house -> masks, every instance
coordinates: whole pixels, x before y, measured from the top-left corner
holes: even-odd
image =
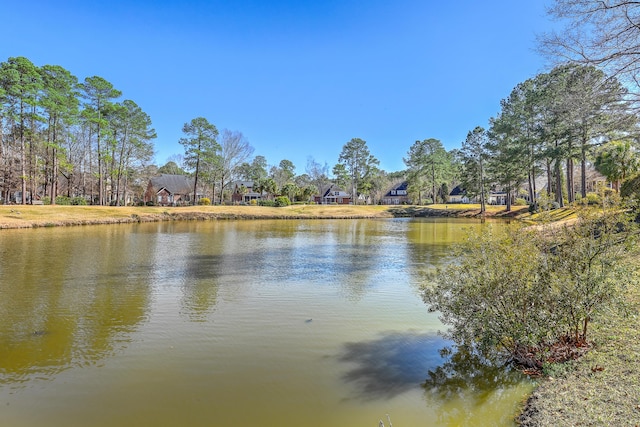
[[[316,204],[351,204],[352,200],[351,195],[347,193],[334,184],[331,184],[323,190],[321,194],[314,196],[314,200]]]
[[[467,197],[466,192],[460,185],[457,185],[449,194],[449,203],[470,203],[470,199]]]
[[[266,192],[258,192],[254,190],[254,181],[237,181],[232,184],[232,194],[231,198],[233,203],[249,203],[253,200],[260,200],[265,198]]]
[[[410,204],[411,200],[409,199],[407,190],[408,186],[408,181],[404,181],[398,184],[397,184],[390,188],[388,192],[384,195],[381,201],[383,205],[391,205]]]
[[[507,198],[508,196],[506,192],[497,190],[493,190],[489,192],[488,203],[488,204],[493,205],[506,205],[507,203]]]
[[[194,183],[194,179],[187,176],[180,175],[163,174],[159,176],[151,178],[148,184],[144,199],[145,202],[153,202],[158,205],[167,206],[185,205],[192,203],[193,199]],[[200,197],[198,193],[196,200]]]

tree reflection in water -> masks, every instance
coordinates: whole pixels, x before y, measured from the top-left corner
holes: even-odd
[[[427,400],[437,407],[439,420],[447,424],[454,422],[463,425],[470,425],[479,420],[470,419],[471,414],[477,414],[480,407],[489,408],[493,405],[497,407],[506,390],[517,388],[527,381],[527,377],[521,373],[503,364],[495,363],[463,347],[446,348],[440,350],[441,357],[447,361],[434,368],[429,370],[427,378],[423,384]],[[504,414],[508,419],[511,414]]]
[[[422,334],[410,332],[389,332],[374,340],[345,344],[344,351],[340,358],[341,361],[351,363],[352,367],[342,378],[347,382],[355,384],[359,394],[359,398],[366,400],[381,399],[390,399],[407,391],[418,388],[424,379],[425,372],[436,368],[441,362],[441,357],[437,351],[446,343],[444,339],[434,334]]]

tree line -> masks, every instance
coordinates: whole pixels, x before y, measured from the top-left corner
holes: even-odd
[[[476,198],[484,211],[490,189],[506,192],[507,210],[518,197],[537,207],[540,197],[552,200],[559,206],[587,196],[587,168],[592,165],[617,187],[638,170],[637,139],[638,118],[632,98],[620,80],[589,64],[563,64],[518,84],[500,104],[500,110],[486,128],[479,126],[469,132],[460,148],[447,151],[440,140],[432,138],[415,141],[404,158],[405,170],[390,173],[380,169],[378,159],[370,153],[366,141],[356,137],[344,144],[336,163],[331,169],[309,157],[303,174],[295,175],[296,165],[284,158],[277,165],[269,166],[264,156],[254,155],[254,149],[242,132],[225,129],[220,131],[204,117],[195,118],[183,126],[184,137],[179,141],[185,151],[161,167],[152,164],[155,134],[150,117],[132,100],[117,101],[123,94],[99,76],[88,77],[82,82],[61,66],[35,66],[27,58],[19,57],[0,63],[0,198],[5,202],[27,203],[42,199],[51,203],[73,200],[84,203],[121,205],[141,200],[149,178],[160,173],[176,173],[194,176],[194,193],[203,194],[218,204],[231,201],[232,183],[237,180],[252,181],[255,189],[271,196],[282,195],[293,201],[309,201],[331,183],[350,191],[357,203],[381,203],[386,192],[394,185],[406,180],[409,198],[416,204],[447,202],[450,190],[461,185],[469,198]]]
[[[65,197],[97,204],[120,204],[126,200],[142,169],[153,157],[153,140],[156,136],[149,116],[132,100],[115,101],[123,94],[109,82],[100,76],[87,77],[81,82],[69,71],[58,65],[35,66],[28,58],[14,57],[0,64],[0,196],[5,203],[11,200],[24,204],[37,199],[47,199],[51,204]]]

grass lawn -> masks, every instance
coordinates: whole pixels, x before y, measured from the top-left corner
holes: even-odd
[[[626,313],[611,312],[601,316],[592,323],[591,336],[593,347],[585,356],[578,360],[554,367],[555,371],[550,372],[550,376],[540,380],[540,385],[530,398],[528,406],[520,419],[521,425],[528,427],[541,426],[640,426],[640,330],[638,326],[640,310],[640,284],[634,283],[629,286],[626,295],[628,309]],[[629,254],[628,263],[637,264],[640,254]]]
[[[313,205],[295,205],[279,208],[255,206],[211,206],[177,207],[126,207],[39,205],[1,205],[0,210],[0,228],[23,228],[53,226],[122,223],[149,221],[204,219],[244,219],[271,218],[380,218],[393,216],[388,206]]]
[[[0,228],[22,228],[56,226],[141,222],[151,221],[207,219],[259,219],[352,218],[387,218],[401,216],[479,216],[480,206],[476,204],[435,204],[426,206],[348,205],[293,205],[279,208],[258,206],[199,206],[177,207],[118,207],[96,206],[28,205],[0,205]],[[512,212],[507,213],[504,206],[487,206],[486,216],[500,216],[515,217],[526,211],[526,206],[512,206]]]

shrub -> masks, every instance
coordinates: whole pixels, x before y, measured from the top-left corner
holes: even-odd
[[[600,205],[602,201],[601,197],[596,193],[592,192],[586,194],[586,203],[589,205]]]
[[[71,205],[87,205],[87,202],[85,198],[80,196],[78,196],[71,199]]]
[[[272,200],[259,200],[258,203],[259,206],[273,207],[275,206],[275,202]]]
[[[279,196],[275,198],[274,202],[274,206],[277,207],[282,207],[291,205],[291,201],[290,201],[289,197],[285,196]]]
[[[57,196],[55,199],[55,203],[58,205],[71,205],[71,198],[70,198],[66,196]]]
[[[51,198],[49,196],[45,196],[41,198],[41,199],[44,205],[50,205],[51,203]]]
[[[553,353],[554,345],[574,345],[583,349],[588,337],[588,327],[591,321],[606,310],[615,308],[622,298],[624,286],[632,280],[633,269],[620,261],[633,233],[632,225],[617,206],[605,209],[580,211],[578,220],[573,226],[543,230],[510,226],[503,234],[488,227],[470,236],[458,251],[460,262],[448,264],[446,268],[438,270],[432,277],[432,285],[425,287],[423,296],[430,310],[440,312],[440,319],[450,326],[447,337],[488,357],[504,356],[522,366],[541,369],[546,360],[561,361],[560,355]]]
[[[200,205],[207,205],[205,206],[211,205],[211,200],[209,198],[205,197],[204,197],[200,199],[198,203]]]
[[[250,205],[252,206],[256,206],[258,203],[256,199],[251,199],[250,201]]]
[[[514,205],[519,206],[525,206],[527,205],[527,201],[523,198],[516,198]]]
[[[151,200],[146,202],[146,206],[155,206],[155,202]]]

